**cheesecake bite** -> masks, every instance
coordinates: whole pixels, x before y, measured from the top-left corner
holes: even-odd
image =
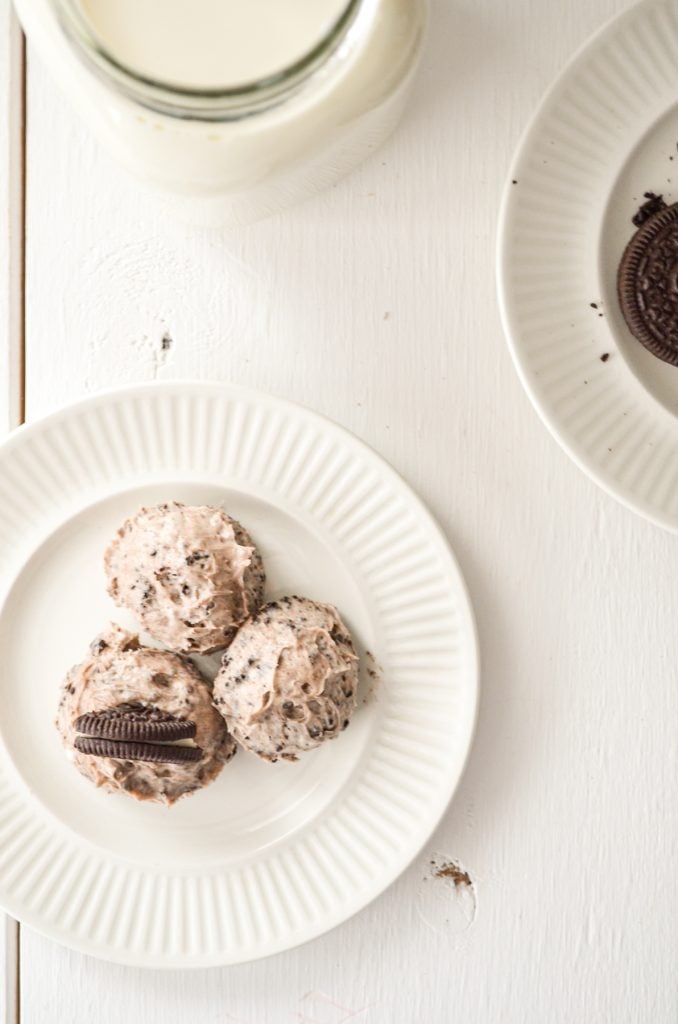
[[[240,628],[224,657],[214,684],[214,704],[224,717],[231,733],[246,749],[273,763],[280,758],[293,761],[301,754],[335,737],[348,726],[356,706],[359,671],[358,659],[351,636],[334,607],[299,597],[285,597],[266,605]]]
[[[213,781],[237,750],[222,717],[214,710],[210,687],[190,661],[176,654],[141,646],[135,636],[113,625],[93,641],[87,658],[70,670],[62,686],[56,723],[68,755],[77,769],[97,786],[126,793],[140,800],[149,800],[169,804]]]
[[[227,646],[239,625],[254,613],[263,600],[265,576],[261,557],[248,532],[221,508],[208,506],[188,506],[175,501],[151,507],[144,507],[124,522],[106,551],[104,561],[109,593],[117,605],[132,612],[144,630],[171,650],[183,653],[205,654]]]

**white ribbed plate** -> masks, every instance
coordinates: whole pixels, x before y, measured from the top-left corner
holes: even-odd
[[[9,912],[52,937],[93,955],[141,966],[201,966],[239,962],[270,954],[317,936],[363,907],[402,871],[437,824],[460,777],[471,738],[476,708],[477,666],[475,631],[465,587],[445,539],[413,493],[378,456],[342,429],[297,406],[269,397],[221,385],[181,383],[105,393],[20,430],[0,448],[0,646],[3,662],[0,689],[0,902]],[[362,656],[361,702],[350,728],[335,741],[292,764],[267,765],[241,750],[215,783],[170,809],[100,792],[68,764],[53,723],[59,683],[69,666],[83,658],[88,642],[111,618],[131,626],[105,595],[101,551],[118,522],[140,504],[168,499],[223,504],[251,529],[265,559],[271,597],[294,592],[337,604],[357,640]]]
[[[648,190],[663,194],[667,203],[678,200],[678,4],[673,0],[645,0],[606,26],[581,50],[549,92],[522,140],[506,187],[498,241],[499,296],[504,326],[520,376],[541,417],[572,458],[605,489],[642,515],[670,529],[678,530],[678,369],[651,356],[630,334],[619,311],[615,280],[622,251],[635,230],[630,220]]]

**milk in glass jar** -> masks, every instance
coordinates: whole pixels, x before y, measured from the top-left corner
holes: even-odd
[[[360,162],[384,140],[397,123],[419,56],[426,17],[426,0],[15,0],[25,30],[52,72],[91,127],[119,161],[148,184],[200,209],[199,217],[238,224],[274,212],[330,184]]]

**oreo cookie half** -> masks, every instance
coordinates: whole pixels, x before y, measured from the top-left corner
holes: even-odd
[[[193,738],[197,732],[195,722],[180,719],[155,707],[134,703],[126,703],[99,712],[82,715],[74,723],[78,734],[74,742],[75,749],[82,753],[97,756],[143,761],[173,763],[197,762],[202,758],[203,752],[200,747],[194,746],[173,745],[176,741]]]
[[[627,245],[619,267],[617,283],[621,309],[630,331],[650,352],[671,365],[678,366],[678,203],[656,211],[645,221]]]
[[[141,761],[161,763],[177,763],[198,762],[202,757],[202,750],[198,747],[165,745],[156,743],[132,741],[109,740],[104,738],[78,735],[74,742],[75,749],[84,754],[135,761]]]
[[[156,708],[137,704],[123,704],[100,712],[82,715],[75,722],[76,730],[89,736],[126,741],[137,740],[161,742],[170,742],[194,737],[196,733],[195,723],[177,718]]]

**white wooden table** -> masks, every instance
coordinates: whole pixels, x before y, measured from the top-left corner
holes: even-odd
[[[623,7],[623,0],[433,0],[431,35],[413,102],[398,136],[360,170],[328,193],[278,218],[226,236],[161,222],[69,109],[29,48],[24,75],[21,40],[5,0],[0,0],[0,430],[101,388],[146,379],[185,376],[231,380],[293,398],[345,424],[388,458],[429,504],[455,547],[470,587],[479,623],[483,668],[479,727],[466,774],[441,828],[403,878],[362,914],[309,946],[251,965],[192,973],[147,972],[107,965],[71,952],[8,920],[5,929],[4,1005],[9,1024],[182,1024],[187,1021],[253,1024],[453,1024],[675,1023],[678,1018],[676,861],[678,832],[675,810],[678,635],[675,624],[678,541],[617,505],[576,470],[538,422],[513,370],[497,317],[493,263],[496,215],[504,174],[523,125],[557,70],[592,31]],[[467,871],[472,885],[437,876],[430,863],[439,856]],[[25,79],[25,132],[20,120]]]

